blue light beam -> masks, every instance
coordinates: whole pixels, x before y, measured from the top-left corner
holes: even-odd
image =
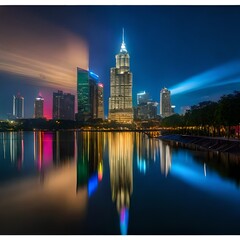
[[[240,83],[240,77],[237,75],[240,75],[240,61],[236,60],[222,65],[195,76],[191,77],[184,81],[178,84],[177,84],[170,88],[171,94],[171,95],[182,94],[187,92],[191,92],[211,87],[222,86],[235,83]]]

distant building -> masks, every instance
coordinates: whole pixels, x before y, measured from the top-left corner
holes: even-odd
[[[170,92],[167,88],[163,88],[160,92],[160,113],[161,117],[167,117],[172,115],[171,101],[170,96],[171,93]]]
[[[137,93],[137,105],[146,104],[147,104],[147,103],[149,100],[149,94],[144,91],[143,92]]]
[[[138,107],[134,108],[134,118],[143,120],[152,119],[156,118],[157,114],[157,109],[158,103],[153,101],[149,98],[149,94],[144,91],[143,92],[137,93],[137,106]]]
[[[97,113],[97,117],[103,119],[104,119],[104,104],[103,89],[103,85],[104,84],[100,83],[98,85],[98,101],[97,108],[98,106]]]
[[[124,40],[124,31],[123,36],[121,48],[119,53],[115,56],[116,60],[116,67],[111,68],[110,75],[110,87],[109,110],[109,114],[108,119],[122,123],[131,123],[133,120],[132,92],[132,74],[130,71],[130,57],[126,48]]]
[[[75,111],[74,112],[75,106],[75,96],[69,93],[63,93],[63,91],[53,92],[53,119],[73,120],[75,119],[74,115]]]
[[[150,101],[147,103],[148,109],[148,119],[155,119],[157,116],[157,110],[158,102]]]
[[[36,98],[34,102],[34,117],[37,118],[43,118],[44,116],[44,111],[43,113],[44,105],[44,99],[40,96]]]
[[[98,75],[92,72],[79,68],[77,68],[77,90],[78,106],[78,110],[77,119],[81,121],[86,121],[92,119],[100,118],[104,119],[104,115],[103,110],[104,112],[103,104],[104,106],[103,97],[103,84],[99,83],[98,84],[99,79]]]
[[[137,111],[137,119],[145,120],[150,119],[155,119],[157,116],[157,109],[158,103],[156,102],[150,101],[145,104],[138,105],[137,108],[136,113]]]
[[[24,118],[24,99],[19,93],[17,96],[13,96],[13,118],[19,119]]]

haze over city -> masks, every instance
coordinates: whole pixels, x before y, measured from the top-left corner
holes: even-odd
[[[240,8],[228,6],[202,6],[198,7],[184,6],[54,6],[28,7],[21,6],[17,7],[1,7],[0,11],[3,21],[0,22],[1,42],[0,48],[1,54],[0,74],[1,86],[1,92],[0,101],[5,103],[0,105],[0,118],[5,119],[12,110],[12,96],[18,93],[25,97],[25,117],[29,118],[33,116],[33,102],[39,93],[44,97],[45,101],[44,111],[47,118],[52,118],[52,91],[62,90],[76,95],[76,71],[77,67],[93,71],[99,75],[99,79],[104,85],[104,101],[105,117],[108,113],[108,102],[110,87],[110,68],[115,65],[115,55],[119,52],[122,40],[122,28],[124,27],[126,45],[131,58],[130,65],[133,76],[133,105],[136,105],[137,93],[144,90],[148,92],[153,100],[159,102],[160,91],[164,86],[171,90],[172,94],[171,101],[176,107],[176,112],[181,113],[184,107],[193,105],[206,100],[218,100],[220,96],[233,92],[239,87],[240,61],[240,48],[239,44],[240,36],[238,29],[240,21]]]

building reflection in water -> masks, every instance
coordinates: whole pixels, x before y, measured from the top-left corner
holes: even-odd
[[[125,132],[108,133],[109,156],[110,174],[110,178],[112,194],[112,200],[116,201],[116,205],[120,218],[120,226],[121,234],[127,234],[128,223],[128,219],[130,204],[130,198],[133,191],[133,144],[134,146],[133,138],[133,134]]]
[[[205,162],[204,163],[203,167],[204,169],[204,175],[206,178],[207,174],[207,166]]]
[[[69,162],[73,161],[75,156],[75,132],[73,131],[58,131],[53,134],[53,161],[54,165],[60,165]]]
[[[82,132],[77,134],[77,191],[82,188],[87,187],[88,193],[89,198],[96,190],[100,181],[102,181],[103,175],[103,133],[97,132]]]
[[[16,166],[19,171],[22,167],[24,160],[24,143],[23,132],[9,132],[11,133],[6,133],[3,137],[3,143],[4,157],[8,156],[9,155],[5,153],[8,152],[8,147],[6,143],[7,142],[6,140],[9,136],[9,146],[10,160],[12,164]]]
[[[137,156],[137,166],[140,172],[144,174],[146,173],[148,165],[152,162],[154,162],[155,163],[158,158],[159,160],[160,154],[160,149],[159,142],[157,139],[153,138],[149,138],[146,134],[138,133],[136,135]]]
[[[160,147],[161,156],[160,159],[160,163],[161,173],[166,176],[168,175],[169,171],[171,168],[171,159],[172,157],[171,150],[170,146],[162,141],[159,141]]]
[[[53,133],[50,132],[36,131],[34,133],[34,160],[39,171],[43,171],[43,169],[52,165],[53,153],[53,149],[52,145],[53,141]]]
[[[138,170],[144,174],[145,174],[148,168],[149,164],[154,163],[159,159],[160,159],[160,165],[161,173],[166,176],[167,176],[170,170],[171,166],[171,159],[172,157],[171,150],[170,146],[166,143],[158,139],[154,138],[150,138],[145,134],[136,133],[137,159],[137,164]]]

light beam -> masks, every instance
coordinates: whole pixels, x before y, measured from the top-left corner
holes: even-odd
[[[240,83],[240,61],[236,60],[225,64],[207,71],[198,75],[191,77],[184,81],[178,84],[177,84],[170,88],[171,94],[171,95],[182,94],[187,92],[191,92],[195,91],[212,87],[222,86],[231,84]]]

